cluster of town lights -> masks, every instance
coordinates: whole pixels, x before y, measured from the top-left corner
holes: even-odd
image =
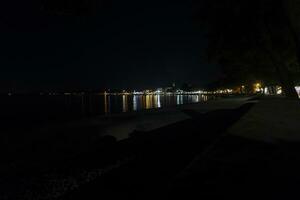
[[[259,82],[252,84],[251,92],[246,88],[250,89],[244,85],[242,85],[233,89],[229,88],[224,89],[220,89],[213,91],[198,90],[192,91],[186,91],[179,89],[175,90],[173,86],[173,89],[167,88],[168,89],[159,88],[155,90],[148,90],[138,91],[134,90],[133,92],[124,90],[120,92],[116,92],[104,91],[104,93],[95,93],[100,95],[104,94],[105,95],[210,95],[219,94],[223,95],[230,94],[239,94],[254,93],[258,93],[268,95],[280,95],[284,92],[283,91],[281,86],[263,86],[263,84]],[[42,93],[41,91],[40,95],[47,95],[51,96],[56,95],[63,95],[68,96],[75,95],[75,96],[79,95],[81,96],[87,94],[84,92],[66,92],[62,93],[54,92]],[[295,88],[300,97],[300,86],[296,86]],[[15,95],[11,92],[10,92],[6,95],[10,96]]]
[[[152,90],[139,91],[135,91],[131,94],[136,95],[165,95],[163,94],[169,95],[173,94],[178,95],[186,95],[187,93],[187,95],[191,94],[189,95],[198,94],[208,94],[208,92],[200,90],[196,91],[189,91],[177,90],[173,92],[165,92],[161,90],[157,89],[159,90],[151,91]]]

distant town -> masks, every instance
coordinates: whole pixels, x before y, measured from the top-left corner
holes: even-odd
[[[33,92],[29,93],[25,92],[14,92],[2,93],[2,95],[6,95],[10,96],[15,95],[24,95],[28,94],[41,95],[84,95],[88,94],[103,95],[245,95],[252,94],[275,95],[282,95],[282,87],[277,85],[273,86],[266,86],[259,82],[257,82],[249,85],[245,85],[237,86],[230,88],[214,88],[206,89],[193,87],[191,84],[187,84],[182,87],[176,87],[176,84],[174,82],[171,86],[152,89],[139,90],[123,89],[124,90],[116,89],[105,89],[93,90],[71,91],[53,91]],[[296,86],[295,89],[300,96],[300,86]]]

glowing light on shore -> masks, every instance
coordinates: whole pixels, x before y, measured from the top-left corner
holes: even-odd
[[[253,86],[254,93],[255,92],[263,92],[264,91],[262,87],[262,84],[260,83],[255,83]]]
[[[277,92],[276,90],[277,94],[281,95],[283,93],[282,89],[283,88],[279,86],[278,88],[277,86]]]

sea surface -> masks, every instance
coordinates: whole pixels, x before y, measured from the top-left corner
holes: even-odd
[[[8,125],[18,122],[15,124],[24,124],[33,123],[37,124],[52,121],[66,121],[75,119],[100,115],[108,115],[116,113],[136,112],[149,109],[157,109],[165,107],[176,106],[185,104],[196,103],[209,100],[209,98],[204,95],[10,95],[12,96],[5,95],[1,96],[0,105],[0,120]]]

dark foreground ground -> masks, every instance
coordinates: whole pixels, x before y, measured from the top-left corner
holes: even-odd
[[[216,197],[238,199],[250,199],[262,197],[269,199],[290,199],[299,197],[298,190],[300,185],[299,144],[280,142],[275,145],[267,143],[232,135],[228,135],[226,131],[252,108],[253,103],[247,103],[237,109],[217,110],[203,114],[190,110],[183,111],[193,117],[193,118],[149,132],[133,132],[130,138],[117,142],[115,138],[108,136],[103,138],[95,145],[90,147],[90,151],[74,157],[50,164],[47,168],[39,170],[26,170],[21,174],[17,174],[13,177],[2,177],[2,185],[3,197],[10,199],[58,199],[62,200],[81,199],[199,199],[212,199]]]
[[[127,140],[123,141],[116,145],[124,149],[119,151],[124,153],[128,152],[132,158],[129,162],[106,174],[102,177],[64,196],[62,199],[99,199],[103,198],[108,199],[114,199],[118,198],[127,199],[154,199],[161,198],[166,199],[169,194],[169,188],[178,174],[180,174],[193,159],[211,145],[213,141],[220,137],[224,130],[238,119],[252,106],[248,104],[236,110],[219,110],[203,115],[191,112],[190,114],[195,116],[193,120],[188,120],[163,128],[147,133],[134,133],[133,137]]]

